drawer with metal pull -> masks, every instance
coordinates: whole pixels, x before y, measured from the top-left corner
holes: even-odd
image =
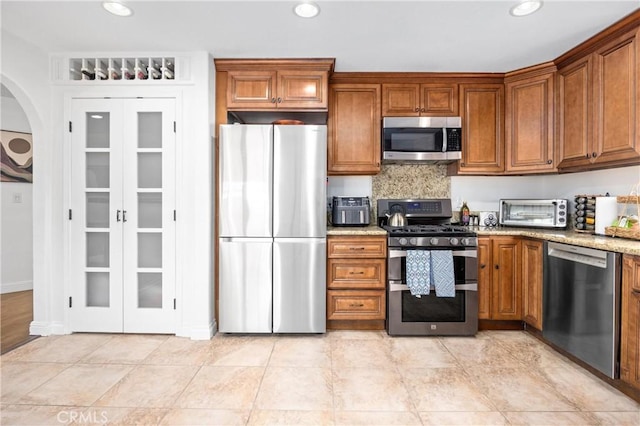
[[[368,320],[385,319],[386,312],[386,307],[385,303],[386,299],[384,290],[329,290],[327,293],[327,320]]]
[[[328,289],[360,288],[385,288],[386,263],[385,259],[329,259],[327,265]]]

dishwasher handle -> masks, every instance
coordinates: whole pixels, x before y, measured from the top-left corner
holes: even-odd
[[[607,258],[608,252],[589,248],[550,242],[548,243],[547,254],[548,256],[562,259],[587,265],[605,269],[607,268]]]

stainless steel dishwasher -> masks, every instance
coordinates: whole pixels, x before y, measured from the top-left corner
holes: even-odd
[[[543,304],[543,337],[547,340],[612,378],[619,378],[619,336],[620,312],[621,254],[553,242],[545,242]]]

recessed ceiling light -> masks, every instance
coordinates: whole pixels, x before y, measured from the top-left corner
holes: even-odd
[[[520,17],[529,15],[535,12],[542,7],[542,0],[522,0],[520,3],[511,8],[510,12],[513,16]]]
[[[112,14],[118,16],[122,17],[126,17],[131,16],[133,12],[131,8],[122,3],[115,1],[104,1],[102,4],[103,8]]]
[[[102,119],[103,117],[103,116],[98,114],[94,114],[90,116],[91,118],[96,119]]]
[[[320,10],[318,5],[312,2],[302,2],[295,6],[294,11],[297,16],[305,18],[312,18],[318,15]]]

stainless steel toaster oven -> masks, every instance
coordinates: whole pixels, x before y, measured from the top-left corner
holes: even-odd
[[[568,203],[566,199],[500,199],[499,223],[504,226],[527,227],[554,228],[566,228],[568,223]]]

